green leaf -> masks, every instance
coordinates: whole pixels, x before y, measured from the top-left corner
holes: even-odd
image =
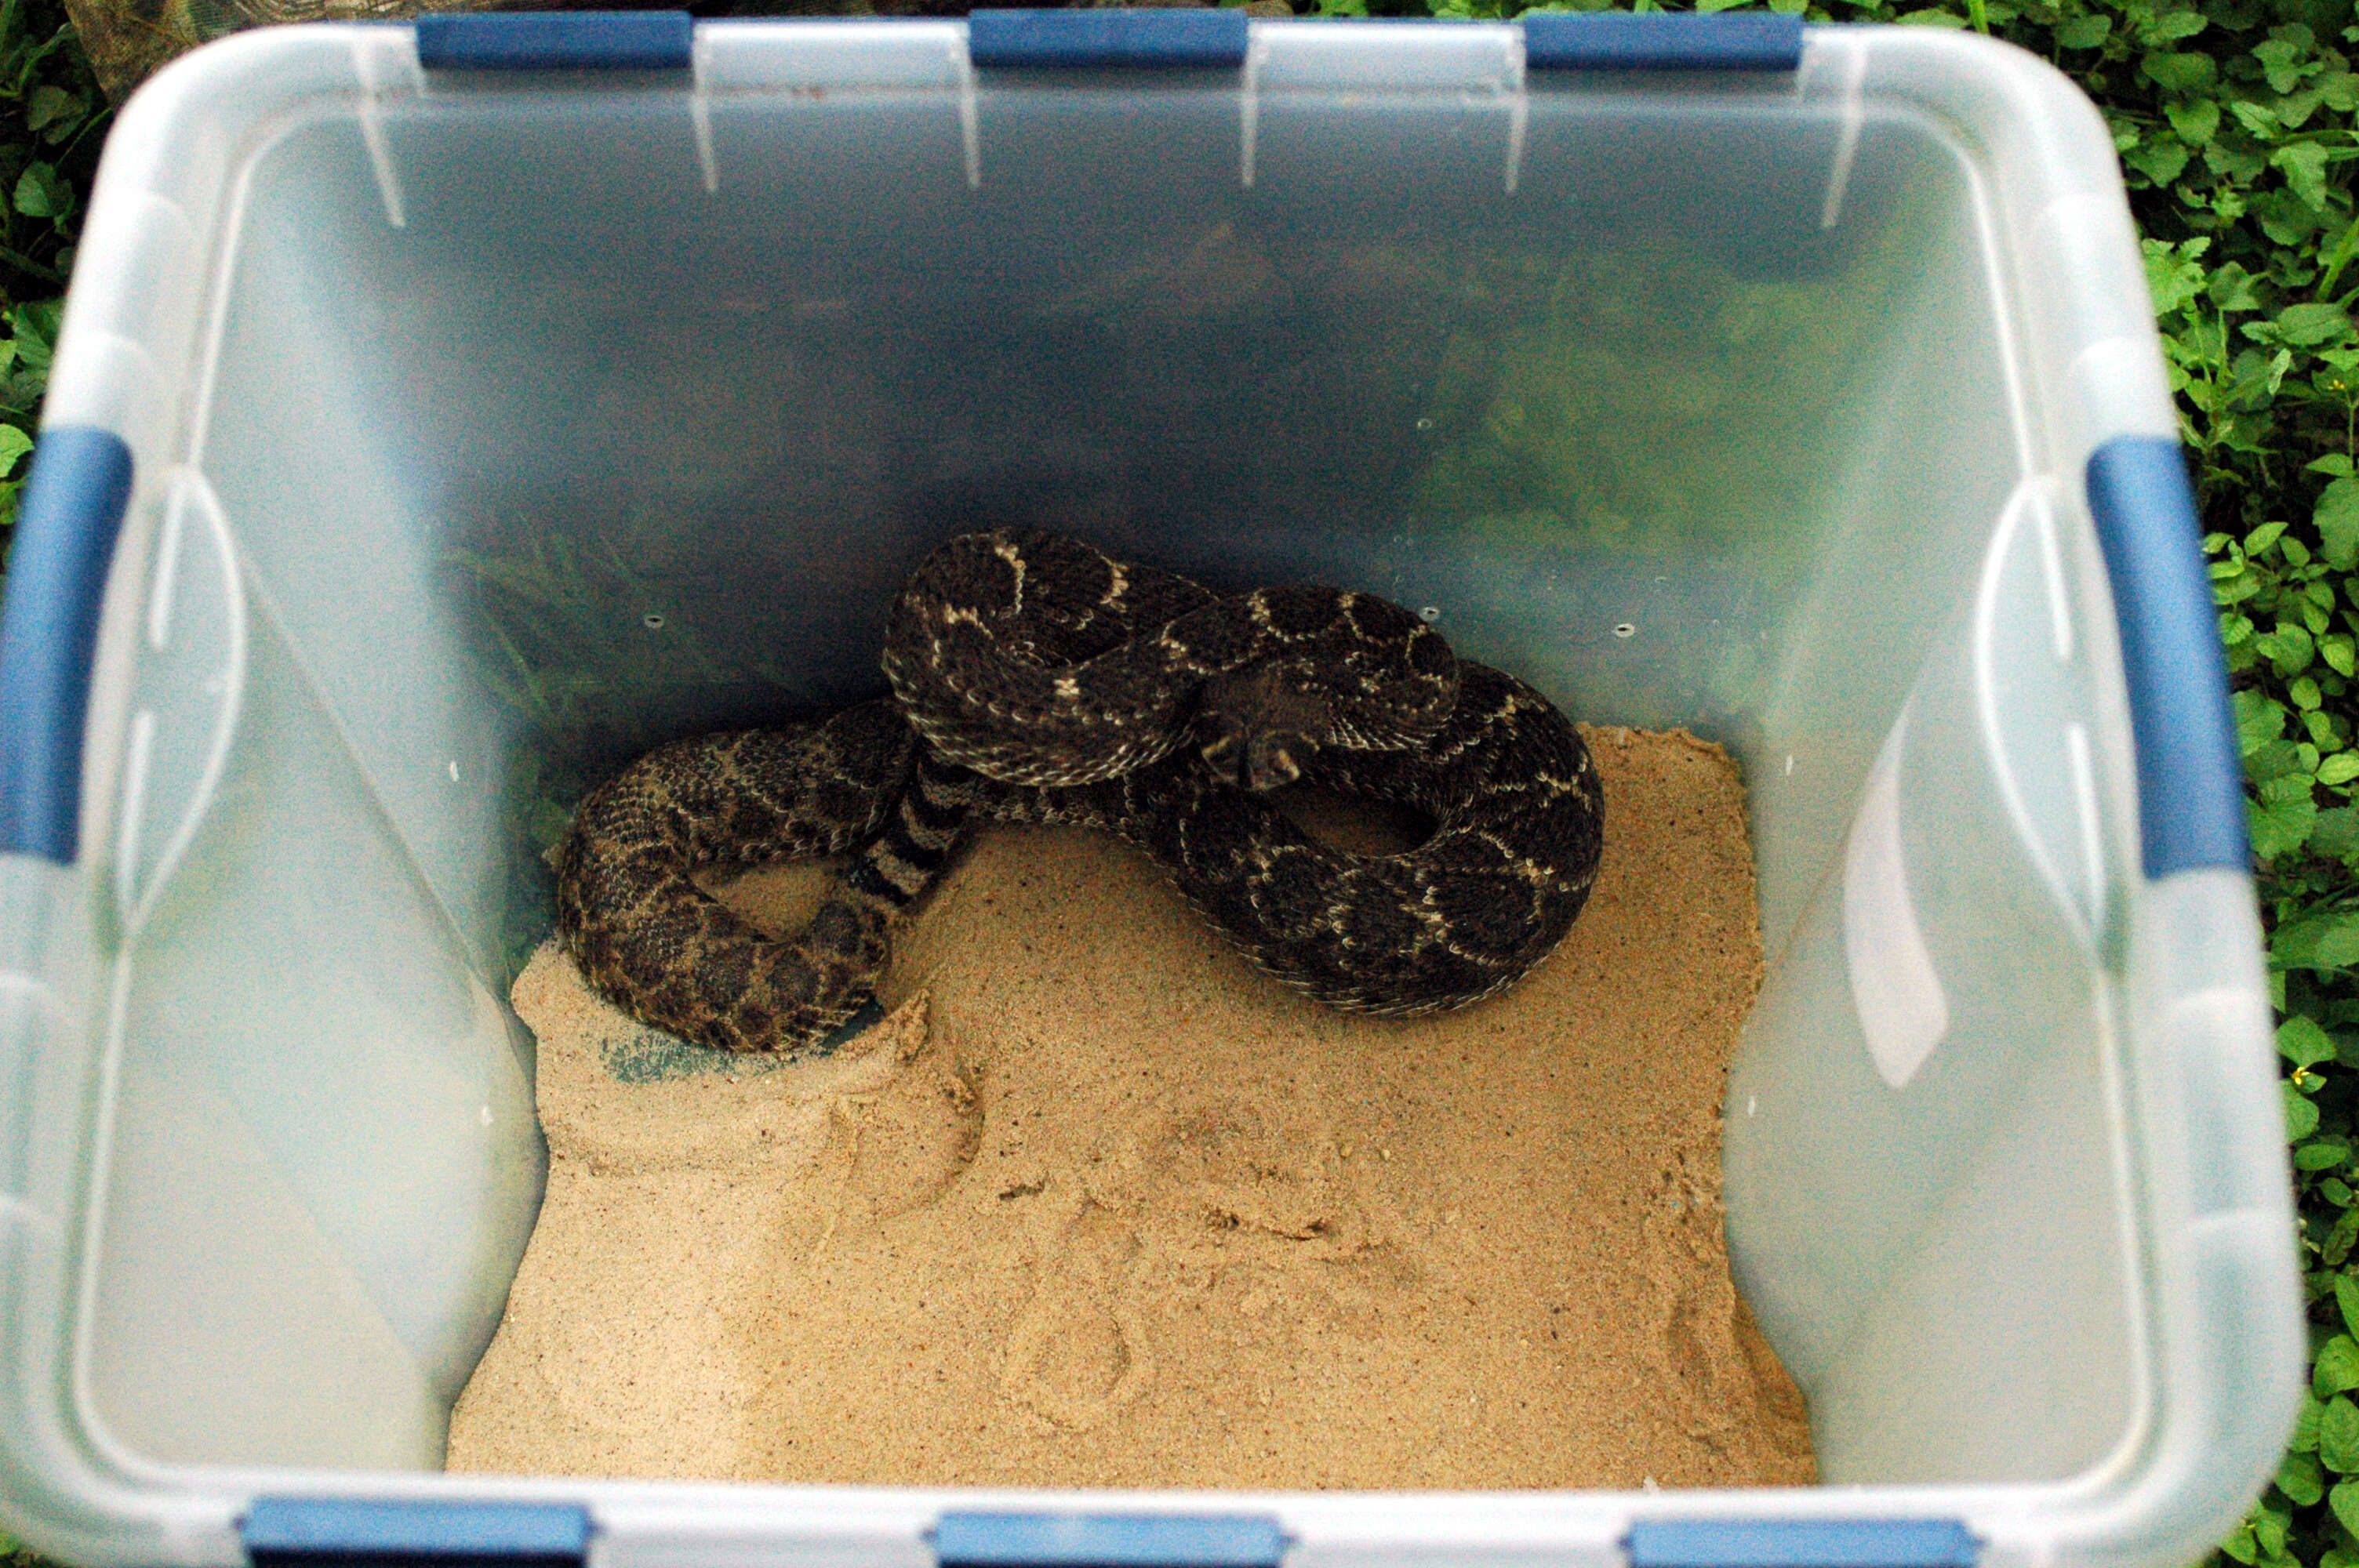
[[[2277,115],[2266,105],[2249,101],[2238,101],[2229,103],[2229,110],[2245,129],[2263,140],[2272,140],[2281,126]]]
[[[2329,566],[2344,572],[2359,564],[2359,476],[2345,476],[2332,481],[2320,496],[2311,519],[2321,539],[2323,558]]]
[[[2206,293],[2212,304],[2223,311],[2256,311],[2265,307],[2255,287],[2256,280],[2241,264],[2230,260],[2212,274]]]
[[[2323,69],[2324,62],[2310,53],[2310,40],[2287,37],[2277,37],[2254,46],[2251,53],[2262,65],[2272,90],[2281,93],[2291,92],[2302,79]]]
[[[15,426],[0,425],[0,478],[4,478],[13,470],[19,460],[33,449],[34,440],[23,430]]]
[[[27,102],[27,123],[29,128],[38,131],[81,112],[82,104],[74,95],[55,85],[44,84],[34,89]]]
[[[2343,1476],[2359,1472],[2359,1406],[2339,1394],[2329,1400],[2319,1422],[2319,1459],[2325,1467]]]
[[[2359,1281],[2347,1272],[2338,1272],[2335,1278],[2334,1292],[2338,1306],[2346,1326],[2359,1334]]]
[[[2340,785],[2359,778],[2359,752],[2343,752],[2326,758],[2321,762],[2317,776],[2320,784],[2331,786]]]
[[[2221,114],[2220,105],[2213,100],[2201,99],[2181,103],[2172,103],[2166,105],[2165,112],[2169,124],[2183,142],[2191,146],[2201,146],[2210,142],[2216,131]],[[2100,13],[2095,19],[2102,21],[2107,20]],[[2059,28],[2060,40],[2062,29]]]
[[[2277,1487],[2288,1498],[2299,1506],[2312,1506],[2321,1501],[2325,1494],[2325,1482],[2320,1461],[2309,1454],[2289,1453],[2285,1456],[2277,1477]]]
[[[2353,1530],[2354,1521],[2359,1519],[2359,1483],[2345,1480],[2336,1485],[2328,1495],[2329,1507],[2346,1530]]]
[[[2338,1141],[2324,1139],[2313,1139],[2298,1146],[2293,1152],[2293,1163],[2298,1170],[2308,1173],[2315,1173],[2332,1170],[2349,1160],[2349,1146]]]
[[[2321,1026],[2310,1018],[2295,1015],[2288,1018],[2276,1033],[2278,1053],[2297,1067],[2306,1067],[2323,1061],[2334,1060],[2337,1054],[2336,1044]]]
[[[2306,1390],[2301,1394],[2293,1433],[2288,1444],[2290,1452],[2315,1452],[2318,1444],[2318,1428],[2324,1406],[2313,1394]]]
[[[2198,260],[2210,246],[2209,237],[2201,236],[2177,244],[2152,239],[2141,241],[2149,291],[2158,318],[2169,315],[2202,295],[2205,287],[2205,275]]]
[[[2284,1555],[2288,1518],[2285,1511],[2272,1507],[2265,1498],[2253,1508],[2249,1519],[2265,1567]]]
[[[2310,248],[2303,243],[2322,228],[2326,217],[2288,189],[2263,191],[2250,202],[2251,214],[2269,239],[2280,246]]]
[[[2318,1351],[2312,1365],[2311,1392],[2323,1401],[2359,1386],[2359,1342],[2347,1334],[2332,1336]],[[2321,1427],[2322,1435],[2323,1417],[2321,1413]]]
[[[2340,306],[2312,302],[2289,307],[2276,318],[2273,323],[2276,340],[2295,347],[2306,347],[2326,342],[2348,332],[2350,328],[2349,317]]]
[[[2216,80],[2216,66],[2209,55],[2198,53],[2158,51],[2147,53],[2141,61],[2141,69],[2148,79],[2167,92],[2196,92],[2210,88]]]
[[[2288,1082],[2280,1085],[2288,1141],[2303,1139],[2316,1130],[2320,1118],[2318,1106]]]
[[[71,184],[53,166],[42,161],[29,165],[17,180],[12,200],[16,212],[38,219],[61,220],[72,214],[77,200]]]
[[[2099,47],[2111,33],[2112,18],[2101,12],[2093,11],[2068,17],[2056,27],[2053,36],[2059,47],[2070,49],[2082,49]]]
[[[2290,189],[2309,207],[2316,211],[2325,211],[2328,203],[2325,178],[2328,153],[2324,146],[2312,142],[2299,142],[2278,147],[2271,155],[2270,161],[2284,176]]]
[[[2280,677],[2289,679],[2311,665],[2316,651],[2315,642],[2306,626],[2295,621],[2279,620],[2272,629],[2254,639],[2255,650],[2269,659]]]
[[[2282,735],[2288,715],[2286,708],[2257,690],[2245,689],[2232,692],[2232,704],[2238,731],[2240,754],[2247,757]]]
[[[2123,161],[2128,167],[2144,175],[2154,184],[2166,186],[2178,179],[2192,156],[2190,149],[2169,138],[2159,138],[2154,142],[2138,147],[2124,155]]]
[[[62,311],[62,300],[27,302],[16,307],[7,314],[17,356],[27,370],[45,377],[50,365]]]

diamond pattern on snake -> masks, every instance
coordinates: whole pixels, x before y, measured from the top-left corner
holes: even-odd
[[[1351,1012],[1405,1016],[1465,1007],[1514,983],[1561,941],[1592,890],[1602,848],[1603,795],[1592,756],[1566,716],[1520,679],[1455,654],[1440,634],[1406,608],[1351,589],[1285,585],[1230,595],[1054,534],[1000,529],[951,538],[919,564],[891,609],[881,662],[893,694],[815,722],[694,737],[651,752],[584,799],[559,851],[559,926],[564,945],[593,988],[645,1024],[711,1047],[791,1055],[811,1052],[865,1002],[889,957],[895,919],[936,880],[968,835],[985,824],[1072,825],[1113,833],[1151,857],[1201,916],[1260,969],[1322,1003]],[[694,880],[701,868],[832,855],[851,860],[804,931],[776,940],[715,901]],[[1427,839],[1401,854],[1364,855],[1327,847],[1294,824],[1270,796],[1296,782],[1414,808],[1435,824]]]

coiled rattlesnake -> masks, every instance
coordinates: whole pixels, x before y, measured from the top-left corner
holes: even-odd
[[[696,737],[652,752],[583,800],[559,855],[559,931],[592,986],[647,1024],[713,1047],[792,1053],[816,1045],[862,1005],[887,958],[891,918],[932,882],[973,823],[1082,825],[1119,835],[1161,864],[1189,901],[1260,968],[1326,1004],[1362,1013],[1414,1014],[1462,1006],[1513,983],[1564,936],[1593,886],[1602,844],[1602,789],[1587,748],[1561,713],[1518,679],[1452,654],[1441,636],[1399,605],[1331,588],[1268,588],[1233,597],[1052,535],[1001,530],[953,538],[923,561],[895,603],[882,662],[895,694],[811,724]],[[834,855],[854,859],[801,935],[774,941],[702,892],[690,873],[712,864]],[[1404,854],[1366,857],[1326,848],[1293,824],[1264,794],[1295,780],[1409,806],[1435,821],[1431,837]]]

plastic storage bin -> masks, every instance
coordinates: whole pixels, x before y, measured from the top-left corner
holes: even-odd
[[[2177,1567],[2226,1530],[2273,1466],[2298,1394],[2303,1348],[2282,1132],[2223,676],[2141,268],[2104,125],[2057,73],[2007,47],[1933,30],[1802,27],[1788,17],[1533,17],[1519,25],[1298,24],[1207,11],[871,24],[534,15],[263,31],[202,49],[145,88],[113,134],[67,317],[0,641],[0,1518],[78,1563],[601,1563],[1354,1564],[1540,1561],[1640,1568]],[[1460,648],[1530,677],[1584,719],[1695,729],[1731,746],[1747,774],[1769,973],[1726,1095],[1726,1227],[1742,1288],[1810,1400],[1825,1487],[1763,1493],[1064,1496],[444,1478],[445,1415],[494,1328],[543,1179],[526,1038],[502,1000],[507,964],[538,921],[528,817],[575,784],[666,735],[866,695],[886,595],[931,542],[984,519],[1042,522],[1219,580],[1335,579],[1436,610]]]

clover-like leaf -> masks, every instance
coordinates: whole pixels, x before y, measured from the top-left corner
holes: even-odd
[[[2350,329],[2350,319],[2342,307],[2329,303],[2309,302],[2289,307],[2278,314],[2271,324],[2276,340],[2294,347],[2305,347],[2323,343],[2346,334]]]
[[[2359,1343],[2347,1334],[2332,1336],[2318,1351],[2312,1364],[2311,1391],[2319,1400],[2325,1400],[2359,1386]],[[2321,1428],[2322,1433],[2324,1416],[2321,1415]]]
[[[36,162],[27,167],[19,177],[13,194],[14,210],[28,217],[56,221],[71,216],[78,201],[71,184],[50,163]]]
[[[2208,279],[2199,259],[2210,246],[2209,236],[2201,236],[2177,244],[2154,239],[2143,240],[2142,244],[2149,292],[2157,317],[2167,317],[2204,294]]]
[[[2328,149],[2319,143],[2304,141],[2276,147],[2270,157],[2270,164],[2283,174],[2290,189],[2310,209],[2321,212],[2327,210],[2328,199],[2325,173],[2329,159]]]
[[[2321,539],[2323,558],[2329,566],[2345,572],[2359,563],[2359,476],[2345,476],[2332,481],[2321,494],[2311,519]]]
[[[2313,801],[2306,796],[2247,803],[2248,828],[2255,856],[2265,862],[2278,860],[2300,849],[2307,840],[2318,812]]]
[[[2166,186],[2176,180],[2184,170],[2192,155],[2190,149],[2166,135],[2124,154],[2122,161],[2157,185]]]
[[[2206,290],[2207,297],[2215,308],[2223,311],[2253,311],[2262,309],[2265,304],[2257,289],[2258,280],[2239,263],[2231,260],[2212,273]]]
[[[2157,50],[2146,54],[2141,60],[2141,70],[2148,79],[2166,91],[2186,92],[2201,92],[2211,87],[2217,80],[2217,67],[2209,54]]]
[[[2301,80],[2323,70],[2326,62],[2314,54],[2314,41],[2293,36],[2288,28],[2285,36],[2274,37],[2253,47],[2251,53],[2262,66],[2272,91],[2281,93],[2292,92]]]
[[[2326,1468],[2343,1475],[2359,1473],[2359,1408],[2348,1398],[2338,1394],[2328,1400],[2320,1421],[2318,1458]]]
[[[44,84],[35,88],[27,98],[26,118],[28,128],[38,131],[79,114],[84,105],[75,95],[53,84]]]
[[[2326,1490],[2325,1478],[2320,1459],[2308,1454],[2289,1453],[2284,1457],[2277,1479],[2277,1487],[2290,1500],[2300,1506],[2313,1506],[2322,1499]]]
[[[17,462],[34,449],[34,439],[22,429],[15,426],[0,424],[0,478],[4,478],[13,471]]]
[[[2335,1044],[2320,1024],[2307,1017],[2297,1015],[2288,1018],[2277,1031],[2277,1044],[2280,1054],[2298,1067],[2306,1067],[2321,1062],[2335,1060],[2337,1053]]]
[[[2297,1147],[2293,1152],[2293,1163],[2298,1170],[2313,1173],[2336,1169],[2349,1161],[2350,1146],[2342,1141],[2327,1137],[2314,1137]]]
[[[2210,142],[2216,131],[2221,116],[2221,108],[2217,102],[2209,98],[2166,104],[2165,112],[2169,122],[2182,141],[2191,146],[2201,146]],[[2100,12],[2096,19],[2106,20]]]

